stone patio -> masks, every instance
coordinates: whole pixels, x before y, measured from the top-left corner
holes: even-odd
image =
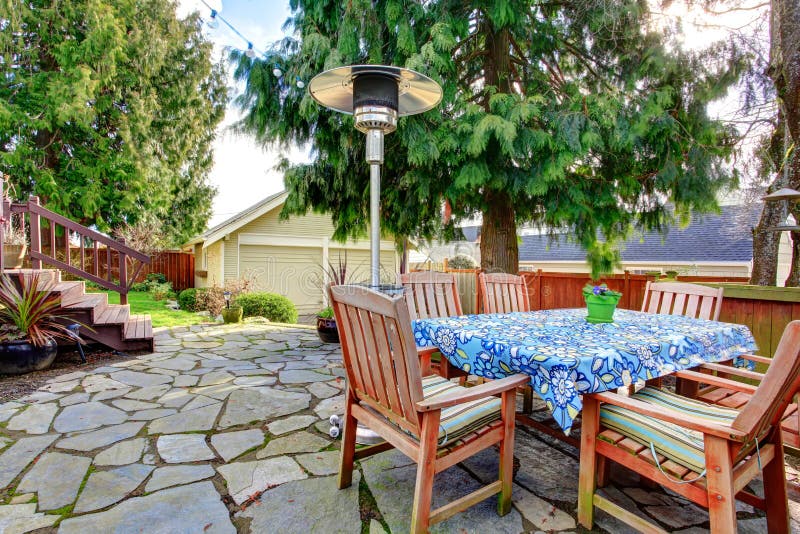
[[[314,330],[250,323],[231,326],[201,326],[163,330],[156,335],[156,352],[107,366],[59,376],[29,396],[0,405],[0,533],[49,532],[70,533],[101,532],[197,533],[260,532],[314,533],[407,532],[415,474],[415,465],[398,452],[387,452],[364,461],[356,469],[352,488],[336,490],[339,442],[328,436],[330,414],[342,412],[344,379],[339,346],[320,343]],[[517,461],[512,512],[501,519],[495,512],[496,499],[490,499],[433,527],[432,532],[497,532],[501,533],[583,531],[576,523],[578,456],[576,449],[521,427],[515,440]],[[677,496],[640,486],[638,480],[619,470],[606,490],[612,499],[676,532],[697,533],[708,529],[708,514]],[[434,506],[458,497],[496,476],[497,457],[491,449],[436,476]],[[739,532],[767,532],[763,514],[740,504]],[[613,518],[600,512],[596,526],[597,532],[631,532]],[[791,493],[792,531],[800,532],[800,496]]]

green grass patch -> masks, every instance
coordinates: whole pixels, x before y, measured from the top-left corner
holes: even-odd
[[[166,307],[166,300],[156,301],[149,292],[130,292],[128,295],[128,303],[130,306],[132,314],[150,314],[153,327],[163,327],[186,326],[210,322],[209,318],[201,316],[196,313],[182,310],[172,310]],[[111,291],[101,291],[108,295],[109,304],[119,304],[119,294]]]

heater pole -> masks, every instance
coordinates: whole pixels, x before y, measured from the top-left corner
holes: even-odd
[[[370,163],[370,205],[371,269],[371,285],[376,289],[380,282],[380,211],[379,207],[380,197],[380,163]]]

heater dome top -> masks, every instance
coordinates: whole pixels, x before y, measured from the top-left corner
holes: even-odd
[[[442,97],[442,90],[438,83],[424,75],[412,70],[394,66],[372,65],[354,65],[334,68],[323,72],[314,77],[309,84],[309,92],[314,99],[324,106],[343,113],[352,114],[354,110],[354,80],[361,75],[384,76],[395,81],[398,87],[398,106],[397,112],[398,116],[412,115],[428,111],[437,105]]]

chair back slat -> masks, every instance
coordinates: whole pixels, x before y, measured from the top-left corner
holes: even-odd
[[[392,412],[405,413],[404,407],[400,399],[397,388],[391,385],[397,381],[394,375],[394,362],[388,358],[381,358],[378,360],[379,370],[382,376],[382,388],[378,395],[383,394],[382,403],[386,405]],[[385,324],[382,317],[376,315],[372,315],[373,327],[373,331],[376,338],[376,342],[381,348],[379,353],[391,353],[391,348],[394,344],[389,331],[390,327]]]
[[[645,296],[642,307],[642,312],[678,315],[682,315],[690,317],[703,319],[718,320],[721,310],[723,294],[723,288],[712,288],[689,283],[675,282],[648,282],[645,291]]]
[[[483,313],[504,313],[530,311],[530,306],[526,283],[524,277],[505,273],[479,273],[479,282],[481,289]]]
[[[746,432],[752,436],[760,436],[764,430],[771,425],[780,425],[782,416],[800,387],[800,320],[795,320],[788,324],[780,340],[774,357],[759,387],[731,425],[734,428]]]
[[[665,292],[662,294],[662,298],[659,313],[665,314],[669,314],[671,313],[674,294]]]
[[[420,419],[414,405],[422,399],[422,385],[418,358],[411,327],[411,320],[405,299],[399,297],[394,299],[361,286],[339,285],[328,288],[341,339],[343,356],[350,391],[359,402],[368,405],[405,430],[420,434]]]
[[[677,315],[685,315],[687,307],[687,295],[683,293],[675,294],[672,314]]]
[[[430,271],[423,272],[405,273],[399,276],[399,283],[406,288],[405,296],[412,319],[425,319],[462,315],[460,300],[457,289],[455,275],[448,273],[442,273]]]
[[[374,397],[381,405],[391,409],[387,389],[391,389],[386,382],[392,377],[385,377],[383,373],[381,362],[382,358],[377,355],[388,354],[392,352],[389,344],[386,340],[387,336],[385,330],[385,326],[381,316],[376,314],[371,314],[363,310],[358,310],[361,318],[369,332],[365,337],[367,350],[365,353],[368,357],[368,367],[370,371],[370,375],[375,393]]]

